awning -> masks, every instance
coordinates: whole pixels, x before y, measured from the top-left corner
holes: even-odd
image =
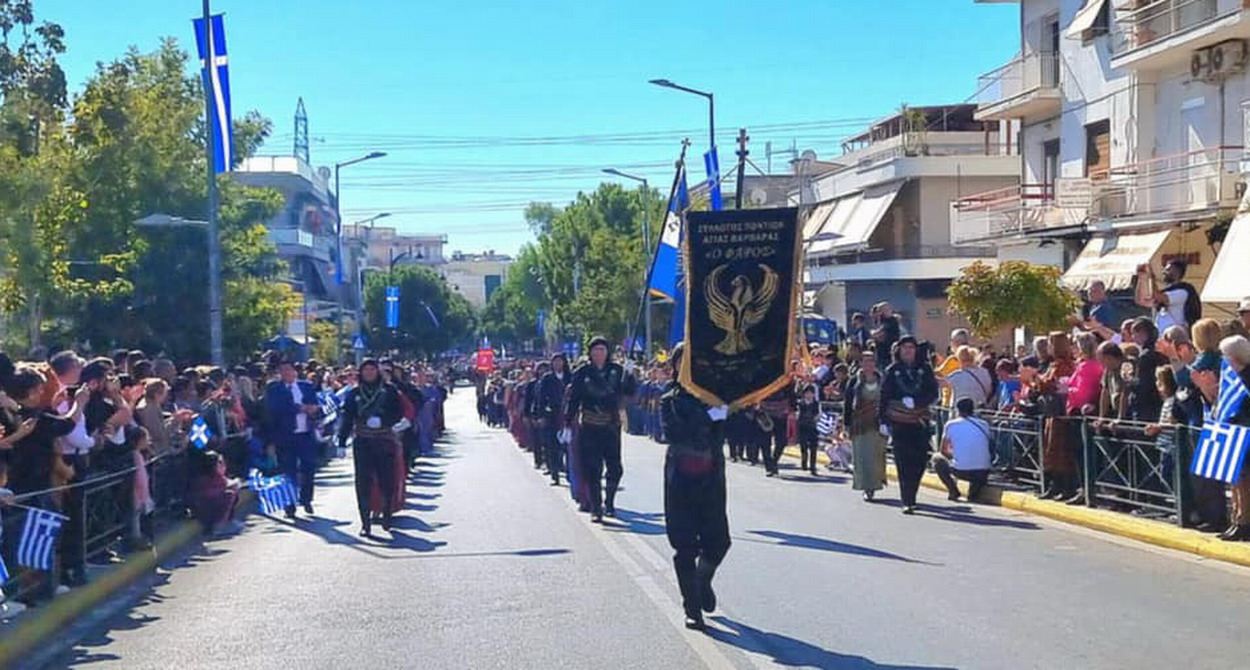
[[[1117,291],[1131,289],[1139,265],[1150,263],[1171,234],[1171,229],[1151,233],[1128,235],[1111,235],[1096,237],[1090,240],[1072,265],[1060,280],[1063,285],[1074,290],[1085,290],[1096,280],[1103,280],[1108,290]]]
[[[1073,20],[1065,32],[1065,36],[1072,39],[1082,39],[1085,32],[1093,28],[1106,0],[1085,0],[1084,6],[1078,11]]]
[[[848,220],[839,232],[841,237],[833,241],[834,250],[853,250],[867,245],[878,225],[896,198],[905,181],[898,181],[886,186],[869,189],[862,194],[862,199],[850,214]]]
[[[1250,214],[1238,214],[1232,222],[1202,292],[1202,301],[1206,303],[1238,303],[1243,299],[1250,296],[1250,283],[1246,282],[1247,270],[1241,264],[1250,259]]]
[[[829,202],[832,208],[817,234],[822,235],[828,235],[828,237],[809,243],[806,250],[809,255],[827,253],[842,241],[845,229],[853,214],[863,199],[863,193],[856,193]]]
[[[833,212],[837,205],[838,200],[829,200],[807,208],[807,217],[804,221],[803,228],[803,238],[805,242],[810,245],[813,237],[820,233],[829,217]]]

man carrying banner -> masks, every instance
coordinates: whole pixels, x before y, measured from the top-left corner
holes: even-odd
[[[383,499],[383,529],[389,531],[392,523],[392,513],[397,477],[401,476],[396,467],[396,453],[400,448],[398,434],[410,427],[412,423],[404,417],[399,392],[394,385],[383,381],[377,360],[370,358],[362,362],[359,373],[359,384],[349,392],[344,402],[338,436],[339,449],[345,449],[348,437],[353,435],[355,479],[358,508],[362,525],[360,536],[371,537],[370,497],[375,479]]]
[[[716,610],[716,597],[711,585],[714,574],[731,545],[726,508],[726,492],[723,426],[728,413],[728,407],[711,407],[697,398],[676,382],[671,382],[660,400],[661,421],[669,441],[665,461],[664,482],[664,499],[667,538],[675,552],[674,565],[683,603],[686,627],[696,631],[704,628],[703,613]],[[671,362],[674,370],[680,369],[684,346],[679,344],[673,351]]]
[[[623,472],[621,457],[621,421],[620,416],[623,400],[635,393],[635,380],[623,367],[609,360],[611,346],[604,337],[596,337],[591,341],[589,349],[590,362],[574,371],[570,385],[567,413],[567,425],[580,420],[580,429],[577,448],[589,493],[590,512],[594,522],[602,522],[603,516],[615,517],[615,497]],[[602,487],[606,468],[606,490]]]

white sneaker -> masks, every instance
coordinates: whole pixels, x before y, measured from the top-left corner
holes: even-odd
[[[71,591],[70,587],[63,584],[61,584],[56,587],[55,591],[55,595],[60,596],[68,593]]]
[[[24,604],[15,602],[4,602],[0,604],[0,620],[8,620],[14,618],[24,612],[27,608]]]

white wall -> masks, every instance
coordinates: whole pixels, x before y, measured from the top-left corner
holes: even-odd
[[[1110,68],[1110,35],[1100,35],[1086,45],[1082,40],[1063,37],[1061,41],[1061,81],[1063,104],[1061,123],[1060,174],[1066,177],[1078,177],[1084,174],[1086,126],[1097,121],[1111,119],[1111,165],[1121,165],[1133,161],[1132,156],[1134,113],[1128,75]],[[1083,4],[1084,0],[1061,0],[1060,24],[1066,29]]]

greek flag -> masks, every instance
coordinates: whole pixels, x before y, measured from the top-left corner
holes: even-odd
[[[190,443],[196,448],[200,450],[205,449],[208,445],[212,436],[212,432],[202,416],[196,416],[191,426],[189,438]]]
[[[822,412],[819,417],[817,423],[817,433],[823,436],[828,436],[834,433],[836,426],[836,419],[832,413]]]
[[[323,391],[318,394],[319,403],[323,416],[322,424],[327,425],[334,422],[337,418],[338,405],[338,399],[333,392],[327,391]]]
[[[709,194],[710,206],[712,211],[721,211],[723,208],[723,204],[719,168],[719,164],[717,151],[714,145],[704,156],[705,164],[707,175],[707,183]]]
[[[294,485],[283,475],[272,477],[264,477],[257,471],[253,471],[250,480],[251,487],[258,497],[260,501],[262,509],[265,514],[273,514],[288,507],[292,507],[296,505],[298,498]]]
[[[1205,478],[1231,483],[1238,479],[1250,444],[1250,428],[1232,425],[1226,423],[1235,416],[1250,393],[1234,369],[1225,361],[1222,366],[1220,388],[1215,407],[1205,423],[1193,461],[1192,473]]]
[[[684,164],[678,168],[677,185],[673,196],[669,203],[664,225],[648,277],[648,290],[652,296],[672,300],[676,300],[680,267],[680,250],[682,229],[685,214],[690,205]]]
[[[40,509],[29,509],[27,514],[16,557],[18,564],[35,570],[48,571],[52,570],[57,539],[63,524],[68,518],[57,513]]]
[[[400,286],[387,286],[385,289],[385,315],[387,328],[393,329],[398,328],[399,323],[399,310]]]
[[[232,143],[231,99],[228,72],[228,62],[223,20],[223,16],[219,14],[211,17],[208,26],[208,36],[205,35],[205,22],[203,18],[193,19],[199,58],[202,66],[203,85],[206,97],[209,101],[209,113],[208,126],[214,149],[214,172],[219,173],[229,172],[233,164]]]

